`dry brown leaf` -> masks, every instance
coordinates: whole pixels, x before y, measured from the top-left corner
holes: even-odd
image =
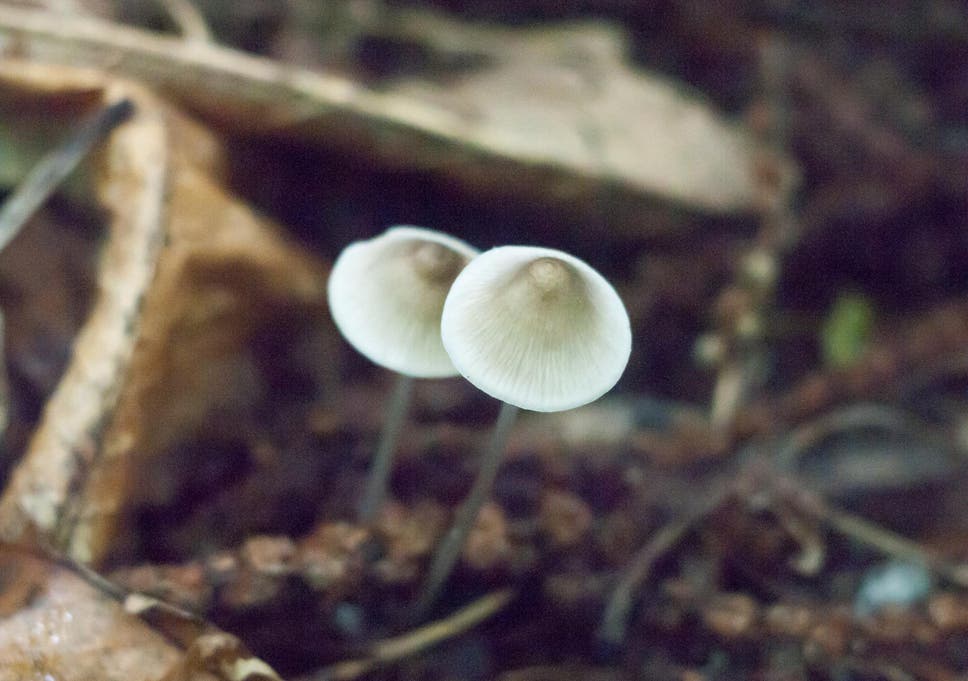
[[[99,577],[88,579],[69,567],[2,545],[0,557],[0,681],[92,681],[280,681],[280,677],[266,664],[250,654],[238,639],[144,596],[130,594],[120,602],[114,586],[102,591]],[[145,619],[159,619],[155,611],[166,611],[169,628],[149,626]]]
[[[254,331],[294,313],[323,324],[326,271],[250,209],[203,174],[177,165],[171,179],[167,231],[169,242],[159,263],[157,276],[146,301],[139,342],[113,423],[105,434],[103,458],[94,466],[75,514],[70,552],[76,559],[98,560],[109,550],[125,508],[146,487],[137,484],[136,474],[151,457],[160,456],[209,419],[213,405],[249,404],[258,397],[252,394],[251,361],[245,348]]]
[[[217,183],[221,156],[216,138],[141,88],[86,71],[17,62],[0,62],[0,91],[15,93],[20,101],[59,99],[73,103],[80,91],[88,98],[99,82],[104,100],[131,97],[137,108],[135,119],[116,130],[97,158],[98,193],[113,217],[98,274],[99,294],[77,340],[73,359],[46,409],[27,452],[0,500],[0,530],[9,542],[27,541],[33,533],[84,563],[98,563],[114,546],[121,516],[141,492],[133,473],[205,421],[214,405],[246,403],[257,398],[247,390],[251,361],[245,352],[252,333],[284,315],[301,315],[309,321],[323,312],[326,269]]]
[[[97,451],[107,416],[114,409],[123,377],[134,349],[136,328],[143,297],[154,274],[155,263],[164,238],[163,221],[168,160],[167,139],[156,100],[142,88],[131,84],[101,81],[102,100],[109,102],[130,97],[139,109],[131,121],[117,130],[104,146],[101,162],[109,182],[103,182],[101,200],[113,216],[97,279],[99,293],[86,322],[75,340],[74,356],[47,406],[28,450],[0,499],[0,536],[17,543],[35,531],[54,544],[62,516],[75,488],[82,482]],[[0,67],[0,88],[8,92],[20,89],[25,96],[33,83],[41,100],[57,92],[88,97],[98,76],[89,72],[70,72],[14,62],[1,62]]]
[[[626,63],[622,36],[606,28],[578,24],[545,31],[468,28],[423,17],[419,36],[448,36],[446,48],[485,54],[481,68],[439,86],[420,80],[377,92],[345,78],[302,70],[198,41],[183,41],[92,19],[74,18],[68,23],[54,14],[0,7],[0,47],[7,43],[33,60],[101,66],[162,88],[233,128],[312,139],[400,167],[432,169],[477,191],[502,194],[527,192],[530,196],[587,209],[588,201],[608,195],[612,222],[635,222],[642,231],[662,229],[640,213],[647,207],[670,202],[712,212],[750,211],[756,200],[751,168],[754,149],[743,129],[722,119],[709,105],[654,76],[633,72]]]
[[[560,165],[580,175],[641,188],[651,195],[716,212],[748,209],[753,201],[752,143],[741,128],[725,121],[703,100],[662,77],[634,71],[627,64],[624,32],[600,23],[574,23],[547,29],[511,29],[480,27],[414,12],[403,14],[399,33],[451,55],[453,61],[477,59],[482,65],[462,75],[438,81],[421,78],[398,83],[385,92],[400,99],[433,104],[458,115],[468,126],[467,142],[495,148],[501,154],[528,164]]]
[[[159,634],[151,630],[135,617],[126,613],[120,604],[68,570],[22,554],[0,552],[0,571],[3,575],[0,597],[4,602],[4,617],[0,625],[0,681],[32,681],[52,678],[61,681],[154,681],[178,663],[184,654]]]

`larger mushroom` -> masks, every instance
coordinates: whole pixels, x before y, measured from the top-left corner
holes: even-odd
[[[625,370],[631,351],[631,326],[623,303],[608,281],[582,260],[558,250],[527,246],[498,247],[478,256],[457,276],[445,301],[441,321],[442,343],[457,369],[468,381],[503,403],[495,428],[481,461],[478,476],[432,560],[417,610],[419,614],[432,604],[449,575],[479,511],[491,489],[508,436],[519,409],[547,412],[567,410],[592,402],[612,388]]]
[[[456,376],[457,372],[441,342],[440,320],[445,298],[455,277],[479,251],[462,241],[437,231],[411,226],[397,226],[372,239],[355,242],[345,248],[334,263],[328,283],[328,301],[332,317],[342,335],[355,349],[372,361],[399,374],[388,408],[382,434],[373,460],[360,510],[360,519],[370,521],[379,509],[385,497],[393,450],[409,404],[414,378],[436,378]]]

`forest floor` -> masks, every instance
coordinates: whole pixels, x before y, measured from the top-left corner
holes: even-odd
[[[148,1],[75,0],[71,2],[0,2],[0,303],[6,366],[0,506],[0,681],[347,679],[554,681],[569,680],[955,681],[968,678],[968,94],[968,9],[956,0],[839,3],[547,0]],[[433,551],[472,483],[500,404],[459,377],[418,381],[395,453],[388,501],[371,523],[356,515],[395,379],[340,338],[325,303],[328,271],[343,247],[401,223],[441,230],[480,248],[530,243],[574,253],[611,280],[630,313],[632,357],[616,388],[593,404],[560,413],[524,412],[513,429],[496,483],[439,601],[416,619],[413,610]]]

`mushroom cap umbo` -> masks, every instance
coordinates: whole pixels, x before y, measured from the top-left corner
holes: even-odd
[[[341,252],[333,266],[328,282],[328,302],[333,319],[344,337],[356,350],[375,363],[402,374],[419,378],[453,377],[457,372],[441,343],[440,321],[443,304],[453,280],[466,264],[478,254],[477,250],[460,240],[436,231],[412,226],[395,226],[375,238],[352,243]]]
[[[631,330],[627,312],[615,289],[594,269],[578,258],[557,250],[526,246],[503,246],[480,254],[457,276],[446,299],[441,322],[442,342],[459,373],[481,390],[502,401],[528,410],[549,412],[570,409],[595,400],[614,386],[626,367],[631,350]]]

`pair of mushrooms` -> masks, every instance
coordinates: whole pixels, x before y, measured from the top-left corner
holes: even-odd
[[[631,329],[626,309],[612,286],[595,270],[579,259],[558,250],[528,246],[503,246],[481,253],[462,241],[436,231],[400,225],[372,239],[351,244],[337,258],[328,283],[328,299],[333,319],[346,340],[368,359],[399,374],[360,510],[361,520],[372,521],[385,497],[392,452],[408,406],[414,378],[437,378],[461,375],[484,392],[502,401],[502,408],[473,486],[433,558],[417,609],[419,613],[432,604],[456,561],[480,509],[490,491],[518,409],[546,412],[567,410],[595,400],[613,387],[626,367],[631,349]]]

